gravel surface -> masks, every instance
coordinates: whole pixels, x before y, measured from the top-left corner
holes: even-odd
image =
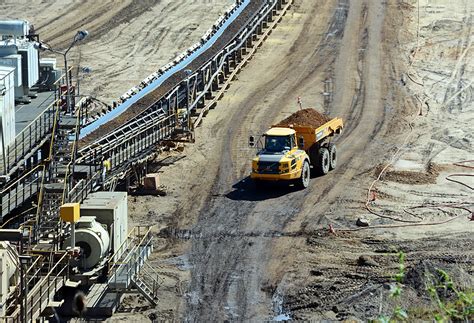
[[[94,101],[102,108],[106,105],[110,105],[132,87],[137,85],[146,77],[173,59],[180,53],[199,41],[203,35],[234,1],[230,0],[208,0],[204,1],[174,0],[123,0],[83,1],[61,0],[46,0],[42,1],[0,1],[0,10],[3,18],[11,18],[26,19],[33,23],[41,38],[56,49],[64,49],[68,47],[77,30],[84,29],[89,30],[89,37],[72,48],[68,55],[69,66],[91,67],[92,72],[88,74],[73,72],[73,82],[79,77],[81,94],[91,95],[100,101]],[[63,57],[57,54],[57,65],[62,68]],[[42,57],[52,57],[54,53],[44,52]]]

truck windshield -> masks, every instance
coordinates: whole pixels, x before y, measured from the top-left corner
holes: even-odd
[[[266,136],[265,139],[265,150],[272,152],[279,152],[292,149],[291,148],[290,136]]]

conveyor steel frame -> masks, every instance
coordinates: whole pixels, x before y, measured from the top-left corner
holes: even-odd
[[[220,84],[224,82],[232,67],[238,64],[246,50],[272,19],[276,10],[281,8],[285,0],[269,0],[262,7],[225,47],[199,68],[142,113],[109,134],[81,148],[77,162],[83,164],[97,164],[101,161],[97,159],[105,155],[110,157],[112,164],[112,173],[116,173],[120,169],[122,173],[131,164],[131,160],[142,159],[151,153],[150,148],[154,147],[162,140],[170,137],[176,126],[185,124],[185,118],[177,119],[177,109],[186,109],[189,115],[204,107],[206,99],[212,99],[214,91],[218,90]]]

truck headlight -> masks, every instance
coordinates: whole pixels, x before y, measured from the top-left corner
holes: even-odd
[[[296,167],[296,159],[293,159],[291,162],[291,167],[290,165],[291,169],[297,168]]]
[[[282,163],[282,168],[281,173],[288,173],[290,171],[289,166],[290,168],[290,164],[288,163],[284,163],[283,165]]]

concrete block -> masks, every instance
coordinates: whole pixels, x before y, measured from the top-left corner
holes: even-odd
[[[144,179],[144,188],[147,189],[155,190],[159,188],[160,184],[159,178],[159,174],[157,173],[150,173],[149,175],[148,173]]]

